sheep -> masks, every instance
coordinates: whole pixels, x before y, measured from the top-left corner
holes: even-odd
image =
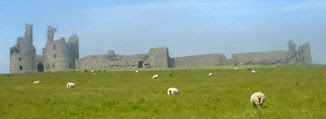
[[[95,70],[91,70],[92,74],[93,73],[97,72]]]
[[[153,76],[152,79],[158,79],[159,77],[159,75],[157,74]]]
[[[256,71],[254,70],[251,71],[252,74],[256,74]]]
[[[235,66],[234,70],[238,70],[237,66],[236,68]]]
[[[138,70],[136,70],[135,73],[138,73]]]
[[[170,87],[167,91],[168,95],[177,95],[178,93],[178,89],[177,89],[173,87],[171,89]]]
[[[257,105],[259,109],[260,108],[262,108],[260,107],[264,104],[265,100],[265,95],[261,92],[256,92],[252,94],[250,99],[250,103],[253,104],[254,109]]]
[[[37,84],[41,82],[37,80],[33,82],[33,84]]]
[[[213,76],[213,73],[209,73],[208,76]]]
[[[68,88],[75,88],[75,83],[69,82],[68,82],[66,86]]]

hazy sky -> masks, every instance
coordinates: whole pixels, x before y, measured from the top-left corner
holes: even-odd
[[[223,53],[230,59],[232,53],[278,50],[287,50],[287,43],[289,39],[293,39],[299,45],[309,41],[311,46],[313,63],[326,64],[326,28],[326,0],[297,0],[293,1],[281,0],[265,1],[257,0],[158,0],[78,0],[0,0],[0,73],[9,73],[9,50],[16,42],[17,36],[23,36],[24,32],[24,24],[34,24],[34,44],[37,49],[37,54],[42,54],[42,49],[45,45],[47,32],[47,26],[51,25],[57,28],[55,40],[63,36],[67,38],[72,34],[77,33],[80,40],[80,56],[82,57],[93,54],[104,54],[111,49],[115,50],[116,54],[130,55],[131,54],[148,53],[148,48],[168,46],[170,52],[170,56],[181,56],[214,53]]]

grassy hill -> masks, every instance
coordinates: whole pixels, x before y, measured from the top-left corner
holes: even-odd
[[[235,70],[231,67],[205,68],[163,69],[144,69],[135,74],[135,69],[107,69],[105,73],[103,70],[95,75],[89,72],[78,71],[72,72],[40,73],[30,73],[20,74],[0,75],[0,118],[15,118],[19,119],[28,118],[39,119],[43,118],[78,119],[82,118],[91,119],[102,118],[135,119],[155,119],[159,118],[172,119],[196,119],[209,118],[213,119],[252,118],[274,119],[279,118],[314,119],[326,117],[326,66],[318,65],[287,65],[283,66],[245,66]],[[262,109],[256,109],[248,102],[252,92],[261,91],[266,95],[266,102]],[[179,89],[179,95],[175,96],[168,96],[166,90],[171,87],[175,87]],[[71,89],[65,88],[67,82],[74,82],[77,88]],[[160,78],[158,80],[150,78],[155,74],[159,74]],[[250,73],[249,68],[258,71],[255,75]],[[207,77],[210,72],[214,73],[214,77]],[[40,84],[32,84],[36,80],[40,80]]]

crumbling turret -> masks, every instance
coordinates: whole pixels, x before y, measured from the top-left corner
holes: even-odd
[[[302,64],[312,64],[312,60],[311,56],[310,45],[309,43],[306,43],[302,45],[298,48],[297,52],[298,56],[298,62]]]
[[[35,55],[36,53],[35,48],[33,45],[33,25],[27,24],[25,26],[25,34],[23,37],[19,37],[17,38],[17,42],[10,50],[10,72],[13,73],[34,72],[36,71],[35,66]]]
[[[79,53],[78,36],[75,34],[69,37],[67,43],[64,37],[61,37],[61,38],[57,40],[53,40],[54,36],[55,31],[56,33],[56,28],[49,26],[48,29],[48,39],[45,47],[43,50],[43,54],[45,66],[45,71],[62,71],[71,70],[75,69],[75,59],[79,59]]]

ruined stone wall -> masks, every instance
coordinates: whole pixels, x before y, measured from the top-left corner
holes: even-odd
[[[74,68],[74,60],[70,46],[66,41],[65,43],[65,39],[63,37],[58,40],[52,41],[54,42],[47,43],[47,45],[44,50],[45,50],[43,55],[45,59],[45,71],[60,71],[73,70]]]
[[[17,42],[10,50],[10,73],[53,71],[64,71],[78,69],[94,69],[117,68],[160,68],[199,67],[222,66],[254,65],[264,65],[287,64],[295,64],[299,63],[304,64],[311,64],[311,57],[310,44],[306,43],[302,45],[296,50],[296,45],[291,39],[288,43],[288,51],[257,52],[251,53],[232,54],[232,59],[226,59],[224,54],[213,54],[179,57],[174,57],[170,58],[168,48],[164,47],[158,48],[151,48],[147,54],[140,54],[127,56],[125,55],[116,55],[114,51],[110,50],[106,55],[96,55],[85,57],[79,60],[79,40],[77,35],[75,34],[69,37],[67,41],[63,37],[58,40],[53,40],[56,30],[57,29],[51,26],[48,27],[47,42],[45,48],[43,48],[43,55],[36,55],[35,47],[33,45],[33,26],[26,24],[25,29],[25,33],[23,37],[18,37]]]
[[[224,54],[207,54],[205,55],[190,56],[180,57],[172,57],[171,59],[171,63],[172,67],[176,68],[185,67],[202,67],[219,66],[223,66],[223,63],[226,59]]]
[[[71,49],[69,50],[71,53],[70,52],[71,56],[72,60],[73,58],[72,63],[72,68],[74,69],[76,68],[75,64],[75,60],[78,59],[79,59],[79,39],[77,35],[78,34],[74,34],[68,38],[68,47]]]
[[[25,33],[24,37],[18,37],[17,40],[17,44],[14,45],[10,50],[10,72],[13,73],[33,72],[35,72],[35,59],[36,51],[34,46],[33,45],[33,25],[26,24],[25,27]]]
[[[151,66],[151,68],[167,68],[171,67],[169,55],[168,49],[165,47],[161,47],[163,48],[152,48],[149,50],[148,59]]]
[[[44,59],[42,55],[36,55],[35,58],[35,64],[42,63],[44,63]]]
[[[311,53],[310,48],[310,44],[308,43],[306,43],[304,44],[299,47],[297,52],[298,56],[298,62],[302,64],[312,64]]]
[[[79,59],[79,39],[77,34],[74,34],[68,38],[68,44],[70,48],[72,57],[74,59]]]
[[[248,53],[234,54],[233,53],[232,58],[234,61],[236,66],[241,65],[266,65],[285,64],[295,64],[296,62],[296,57],[292,52],[288,51],[273,51],[269,52],[260,52]]]
[[[57,40],[53,40],[54,32],[55,34],[56,30],[54,27],[49,26],[48,29],[48,39],[45,48],[43,49],[44,65],[44,71],[64,71],[71,70],[75,69],[75,59],[78,59],[79,57],[78,40],[78,36],[76,35],[71,35],[73,36],[69,37],[68,42],[66,42],[64,37],[61,37],[61,38]]]
[[[44,72],[44,59],[42,55],[36,55],[35,60],[35,64],[36,72]]]
[[[289,40],[288,45],[288,51],[292,54],[290,55],[294,55],[295,56],[295,60],[296,62],[295,63],[299,62],[298,61],[297,53],[296,46],[296,45],[293,40]]]
[[[140,54],[128,56],[122,55],[114,55],[116,54],[112,51],[109,51],[108,54],[102,55],[98,55],[88,56],[78,60],[76,60],[76,69],[96,69],[115,68],[146,68],[147,65],[148,67],[148,55],[146,54]],[[138,66],[141,65],[140,67]]]
[[[235,61],[232,59],[225,59],[223,62],[223,66],[235,66]]]

